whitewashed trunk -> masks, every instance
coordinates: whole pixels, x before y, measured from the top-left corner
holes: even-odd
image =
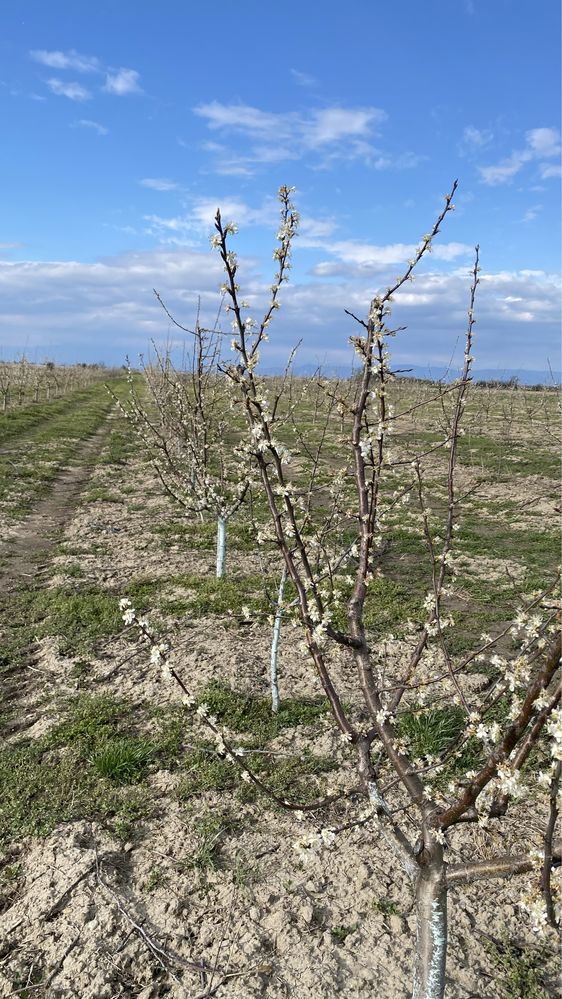
[[[225,576],[226,558],[226,519],[218,515],[217,522],[217,546],[216,569],[216,578],[221,578]]]
[[[444,864],[436,864],[421,871],[416,883],[416,905],[417,935],[412,999],[444,999],[447,940],[447,891]]]
[[[272,712],[276,713],[279,711],[280,703],[277,666],[283,607],[283,603],[284,593],[287,575],[286,568],[283,568],[279,586],[274,623],[271,650],[270,677],[271,690]]]

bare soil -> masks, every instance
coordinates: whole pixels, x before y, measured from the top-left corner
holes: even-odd
[[[177,801],[178,772],[159,770],[147,777],[154,807],[125,845],[98,822],[87,819],[60,826],[44,839],[15,843],[10,861],[20,865],[16,889],[0,919],[0,996],[43,996],[55,999],[96,999],[222,996],[226,999],[368,999],[405,999],[410,995],[415,926],[411,888],[374,824],[357,826],[338,836],[334,847],[300,864],[292,844],[304,834],[334,821],[320,812],[303,820],[260,803],[240,806],[231,791],[208,791],[186,806]],[[5,550],[9,560],[0,581],[3,591],[39,576],[42,560],[51,572],[46,585],[55,586],[78,561],[86,580],[121,593],[133,576],[157,577],[182,572],[213,573],[213,553],[186,550],[180,543],[164,551],[153,524],[169,521],[174,512],[143,464],[133,461],[121,470],[91,464],[104,439],[102,432],[84,446],[79,463],[66,470]],[[523,948],[538,945],[518,906],[520,888],[516,879],[451,890],[447,999],[505,999],[504,983],[489,950],[490,941],[515,940]],[[217,676],[250,693],[268,695],[269,633],[261,625],[239,625],[224,618],[210,617],[195,621],[182,620],[174,663],[196,692]],[[118,636],[89,659],[89,675],[80,683],[82,690],[110,692],[134,705],[175,703],[179,695],[150,664],[145,650]],[[448,848],[451,861],[483,858],[499,851],[540,845],[540,812],[530,791],[498,832],[477,827],[454,831]],[[25,732],[30,739],[42,735],[60,712],[60,696],[75,693],[74,658],[60,655],[56,639],[46,638],[36,644],[33,662],[47,700]],[[282,694],[318,696],[318,685],[294,631],[284,630],[280,664]],[[235,813],[239,822],[220,836],[218,864],[202,871],[193,862],[200,817]],[[345,786],[351,775],[341,743],[327,720],[314,735],[314,752],[337,755],[343,762],[334,786]],[[93,484],[117,493],[120,501],[79,504],[80,493],[91,477]],[[260,557],[230,551],[230,572],[258,572],[264,567]],[[345,698],[354,699],[353,679],[346,659],[338,653],[334,666]],[[278,752],[301,752],[310,747],[306,733],[299,731],[276,742]],[[31,692],[24,683],[19,690],[23,715],[32,708],[38,685]],[[75,554],[52,557],[54,536],[63,529],[64,542]]]

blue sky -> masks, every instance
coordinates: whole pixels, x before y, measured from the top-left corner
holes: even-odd
[[[473,245],[481,246],[482,281],[477,308],[477,369],[503,372],[559,370],[560,266],[559,5],[551,0],[361,0],[267,4],[253,0],[207,5],[169,0],[78,3],[72,0],[14,0],[0,11],[0,111],[2,118],[0,245],[0,355],[119,363],[146,350],[151,337],[160,342],[171,332],[151,290],[156,287],[180,321],[190,324],[200,294],[204,315],[214,315],[221,270],[208,241],[216,206],[241,226],[236,240],[243,292],[257,314],[272,276],[279,184],[294,185],[302,222],[291,275],[264,362],[270,368],[280,367],[292,344],[302,338],[300,364],[342,368],[349,356],[348,336],[356,332],[343,309],[364,315],[373,294],[399,273],[422,233],[428,231],[454,178],[460,179],[455,209],[415,283],[396,301],[393,322],[409,328],[394,345],[397,362],[436,372],[447,363],[464,328]]]

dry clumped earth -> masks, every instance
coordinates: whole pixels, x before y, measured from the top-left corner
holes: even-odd
[[[152,768],[145,779],[151,806],[121,837],[108,824],[89,817],[60,825],[44,838],[28,839],[14,846],[8,861],[18,865],[17,883],[0,918],[0,994],[80,999],[222,996],[226,999],[330,999],[334,997],[404,999],[410,995],[415,924],[410,886],[372,822],[341,833],[333,847],[301,864],[293,845],[304,833],[327,825],[342,826],[358,813],[349,806],[299,819],[261,798],[241,804],[232,788],[204,790],[186,801],[178,800],[179,769]],[[186,573],[213,576],[213,552],[173,543],[164,547],[155,527],[178,517],[145,464],[132,457],[125,466],[97,466],[86,490],[105,492],[105,500],[78,503],[63,532],[63,554],[52,554],[48,589],[67,583],[78,563],[82,581],[121,595],[135,577],[157,579]],[[26,737],[39,740],[60,717],[66,699],[85,691],[126,700],[132,712],[178,703],[178,694],[149,662],[148,653],[123,632],[89,654],[87,674],[76,674],[76,657],[61,654],[57,637],[43,635],[36,644],[33,678],[23,690],[20,708]],[[538,944],[518,906],[519,889],[517,879],[478,884],[451,892],[447,988],[449,999],[501,999],[506,995],[490,942],[508,939],[535,950]],[[175,666],[196,694],[217,677],[246,694],[268,696],[269,629],[256,622],[232,620],[227,615],[176,620],[156,612],[153,620],[176,628]],[[267,746],[279,758],[308,751],[340,760],[342,770],[315,779],[319,792],[354,785],[347,752],[325,716],[314,726],[283,729]],[[295,631],[284,629],[279,667],[282,691],[294,697],[317,697],[319,693]],[[540,817],[525,799],[503,825],[501,852],[517,844],[521,825],[534,845],[540,845]],[[494,845],[488,832],[472,827],[452,834],[450,860],[490,856]],[[260,574],[265,568],[261,557],[231,549],[229,572]],[[336,678],[350,704],[355,700],[351,673],[343,658],[335,661]],[[488,577],[519,574],[519,564],[490,560],[483,570]],[[184,748],[204,734],[190,717],[183,736]],[[404,645],[397,641],[388,651],[389,665]]]

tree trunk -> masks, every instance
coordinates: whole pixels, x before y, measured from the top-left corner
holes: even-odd
[[[225,575],[226,555],[226,519],[219,515],[217,519],[217,548],[216,571],[216,578],[221,578]]]
[[[412,999],[443,999],[444,995],[447,942],[447,890],[444,864],[436,862],[422,869],[416,883],[416,901],[417,935]]]
[[[272,713],[278,713],[280,704],[277,667],[278,651],[280,636],[283,607],[283,602],[284,592],[287,576],[286,568],[284,567],[282,573],[279,586],[272,640],[271,651],[270,681],[271,685]]]

